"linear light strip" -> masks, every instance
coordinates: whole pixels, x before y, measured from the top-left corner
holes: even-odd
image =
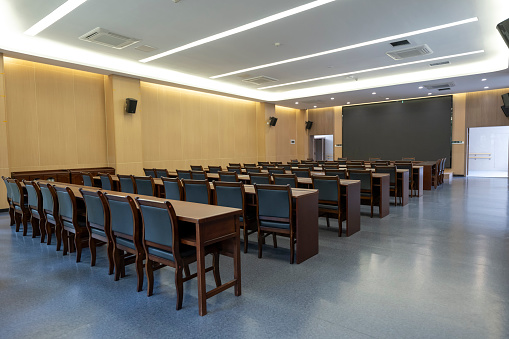
[[[216,34],[170,50],[138,61],[145,63],[188,49],[213,41],[226,37],[258,27],[262,25],[270,23],[314,8],[334,1],[336,0],[318,0],[307,4],[290,9],[247,24]]]
[[[297,84],[310,82],[328,79],[356,74],[364,73],[381,70],[399,67],[428,62],[445,59],[457,58],[458,57],[471,55],[475,54],[484,53],[484,50],[478,50],[469,52],[439,57],[429,59],[410,62],[399,64],[379,67],[362,70],[332,75],[321,77],[303,80],[281,84],[270,86],[262,87],[257,89],[261,90],[292,85]]]
[[[447,24],[430,27],[425,29],[417,30],[405,33],[368,41],[321,52],[284,60],[275,62],[252,67],[239,70],[210,77],[211,79],[215,79],[245,72],[279,65],[316,57],[339,52],[367,46],[398,39],[439,30],[456,26],[478,21],[477,17],[467,19],[458,21]]]
[[[68,0],[52,12],[24,32],[27,35],[34,36],[38,34],[45,29],[50,26],[75,9],[88,0]]]

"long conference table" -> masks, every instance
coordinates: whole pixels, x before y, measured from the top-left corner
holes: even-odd
[[[131,196],[133,199],[137,197],[147,200],[164,202],[169,200],[174,208],[178,221],[179,231],[181,231],[181,243],[195,247],[197,252],[197,272],[198,294],[199,314],[203,317],[207,312],[206,298],[207,299],[233,286],[236,297],[241,295],[240,229],[238,221],[243,212],[239,209],[195,203],[127,193],[104,190],[94,187],[40,180],[40,184],[51,184],[60,187],[69,187],[78,199],[83,199],[79,189],[90,190],[94,191],[99,190],[111,195]],[[233,258],[234,279],[208,291],[206,290],[205,265],[205,246],[221,243],[221,254],[228,256]]]

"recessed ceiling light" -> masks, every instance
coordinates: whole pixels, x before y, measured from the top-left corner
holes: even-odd
[[[484,81],[483,82],[487,80],[488,79],[484,78],[480,81]]]
[[[471,18],[442,25],[435,26],[424,29],[418,30],[396,35],[351,45],[321,52],[293,58],[243,69],[210,77],[210,78],[214,79],[249,71],[283,64],[302,60],[325,55],[344,51],[376,44],[416,35],[465,24],[478,21],[477,17]]]
[[[420,89],[421,89],[425,88],[422,86],[417,87]]]
[[[312,107],[317,108],[316,104],[315,106]]]
[[[352,102],[347,102],[347,106],[348,105]]]
[[[376,92],[372,92],[372,95],[376,95]]]
[[[432,95],[431,91],[429,94],[428,92],[428,95]]]
[[[260,90],[278,87],[286,86],[303,83],[317,81],[322,80],[339,77],[352,74],[364,73],[381,70],[388,69],[405,66],[422,63],[447,58],[453,58],[475,54],[484,53],[484,50],[479,50],[475,51],[458,54],[424,60],[410,62],[392,65],[379,67],[368,69],[333,75],[303,80],[286,83],[275,85],[258,88],[256,88]]]
[[[299,102],[295,102],[295,104],[299,104]]]
[[[387,97],[388,98],[384,98],[387,100],[391,99]]]
[[[489,86],[485,86],[484,89],[489,89]]]
[[[334,1],[336,0],[317,0],[310,3],[290,9],[264,18],[238,27],[216,34],[170,50],[139,61],[144,63],[158,59],[184,50],[226,37],[242,32],[282,19],[317,7]]]
[[[334,97],[331,97],[331,100],[334,100]]]
[[[68,0],[34,25],[24,32],[24,34],[32,36],[36,35],[59,20],[63,17],[68,14],[82,4],[88,0]]]

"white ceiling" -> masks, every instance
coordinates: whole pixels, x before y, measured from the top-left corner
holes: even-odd
[[[3,23],[0,32],[0,51],[13,56],[23,55],[32,59],[75,67],[107,74],[126,74],[163,83],[170,83],[298,108],[320,107],[398,99],[464,92],[509,87],[509,50],[494,27],[509,16],[509,0],[336,0],[301,13],[145,63],[139,60],[314,1],[312,0],[185,0],[175,3],[171,0],[89,0],[33,38],[22,33],[66,1],[64,0],[3,0],[0,4],[0,18]],[[121,35],[141,39],[138,43],[120,50],[82,41],[77,38],[98,26]],[[239,73],[213,80],[212,76],[388,37],[402,35],[396,39],[289,63]],[[267,76],[279,80],[266,85],[275,85],[353,72],[355,79],[348,79],[346,75],[261,90],[259,86],[241,81],[250,77]],[[433,54],[396,61],[387,56],[385,52],[425,44],[433,50]],[[407,33],[476,17],[478,21],[415,35]],[[439,59],[451,61],[449,65],[432,67],[425,60],[475,51],[484,51],[473,55]],[[443,92],[417,89],[422,85],[450,82],[456,83],[451,91]],[[394,48],[388,43],[406,38],[412,45]],[[155,51],[148,53],[134,49],[142,44],[157,47]],[[373,68],[385,68],[365,72]],[[416,62],[410,65],[397,65]]]

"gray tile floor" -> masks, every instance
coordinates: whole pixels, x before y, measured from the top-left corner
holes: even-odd
[[[183,309],[176,312],[173,269],[166,268],[156,272],[155,294],[148,299],[145,290],[137,294],[134,268],[127,268],[127,277],[117,282],[107,275],[107,260],[103,248],[99,248],[97,267],[89,267],[90,254],[85,248],[81,263],[75,264],[75,253],[67,256],[29,236],[24,237],[9,227],[6,213],[0,214],[0,338],[128,338],[133,337],[296,338],[509,338],[509,246],[508,179],[454,178],[452,183],[413,199],[404,207],[391,206],[391,214],[385,218],[369,218],[369,207],[362,207],[362,231],[349,238],[338,238],[335,220],[329,230],[320,219],[320,254],[299,265],[289,265],[288,243],[281,239],[279,248],[264,247],[264,259],[257,259],[254,234],[251,240],[248,254],[242,254],[242,296],[236,298],[231,289],[208,300],[209,315],[198,317],[196,281],[186,282]],[[231,259],[225,257],[221,262],[222,278],[227,279],[232,276]],[[213,287],[213,277],[207,276],[208,287]]]

